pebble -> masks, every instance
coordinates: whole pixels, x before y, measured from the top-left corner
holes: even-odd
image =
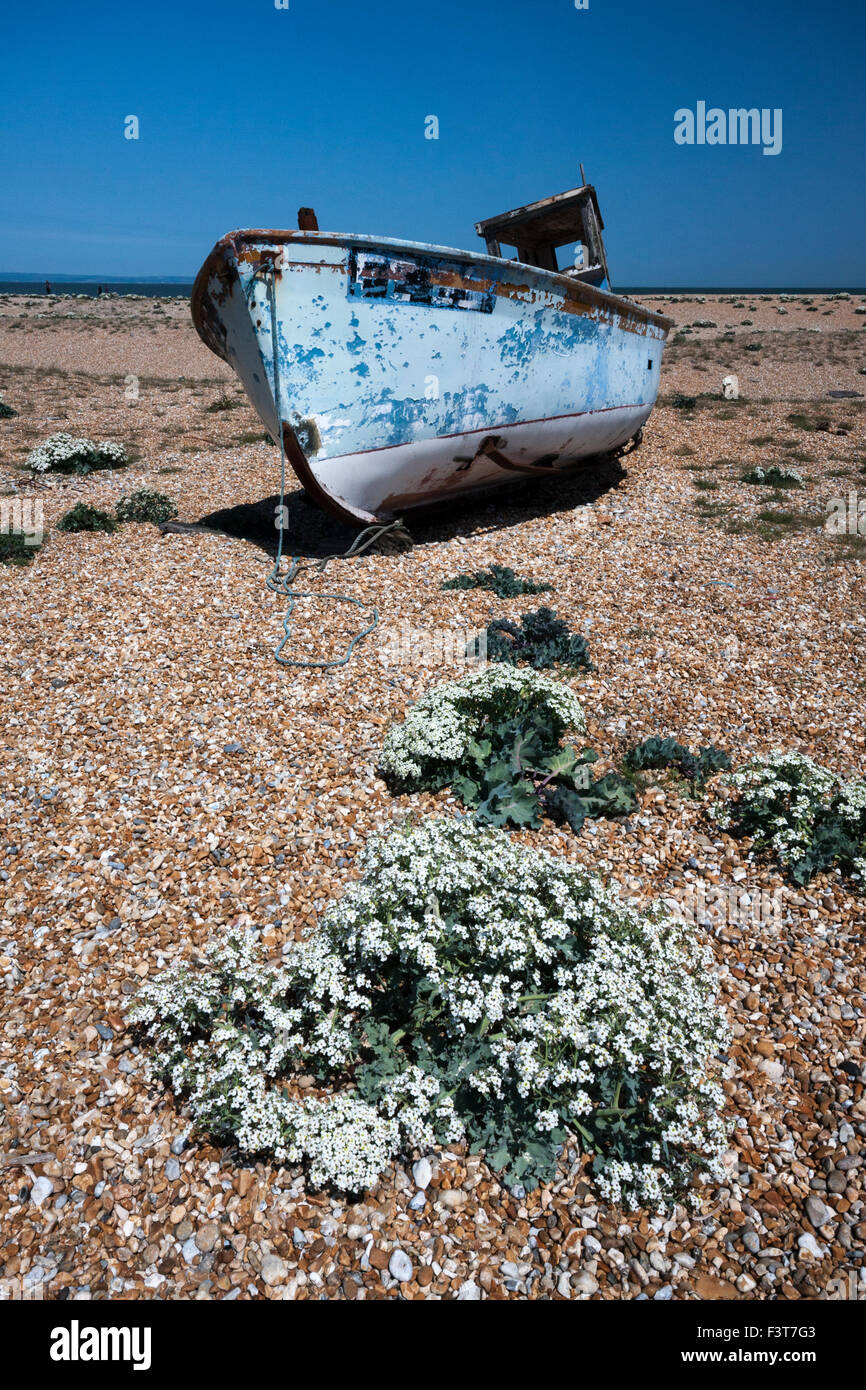
[[[413,1277],[414,1270],[412,1262],[408,1255],[402,1249],[397,1249],[392,1252],[388,1262],[388,1270],[392,1277],[401,1283],[409,1282]]]
[[[803,1233],[798,1238],[797,1242],[800,1249],[806,1251],[812,1255],[817,1259],[822,1259],[825,1252],[819,1245],[815,1237],[812,1233]]]
[[[837,1219],[835,1211],[815,1195],[810,1195],[805,1202],[806,1213],[812,1225],[817,1229],[828,1224],[835,1224]]]
[[[779,1081],[783,1079],[785,1072],[784,1065],[777,1060],[763,1059],[758,1065],[758,1069],[772,1081]]]
[[[206,1223],[199,1228],[195,1236],[195,1243],[198,1249],[203,1252],[208,1253],[213,1250],[219,1240],[220,1236],[219,1227],[214,1223]]]
[[[440,1193],[439,1199],[442,1205],[448,1210],[457,1211],[461,1210],[466,1204],[466,1193],[459,1189],[448,1189]]]
[[[425,1157],[423,1157],[415,1162],[412,1169],[413,1178],[418,1189],[425,1191],[432,1180],[433,1174],[433,1170],[430,1161]]]
[[[30,1191],[30,1200],[36,1207],[41,1207],[48,1198],[53,1194],[54,1188],[53,1182],[48,1177],[40,1176],[34,1182]]]
[[[590,1296],[598,1291],[599,1285],[595,1277],[587,1271],[581,1271],[571,1277],[571,1286],[574,1291],[581,1295]]]
[[[270,1287],[284,1283],[288,1274],[288,1268],[284,1260],[278,1256],[270,1254],[263,1258],[260,1271],[263,1282]]]

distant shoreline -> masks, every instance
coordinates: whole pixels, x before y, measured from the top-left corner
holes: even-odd
[[[52,297],[79,294],[97,298],[97,288],[101,286],[103,295],[139,296],[173,298],[190,298],[194,280],[175,277],[142,277],[135,279],[102,278],[94,276],[73,277],[63,276],[0,276],[0,295],[45,295],[44,285],[46,280],[52,285]],[[866,287],[828,286],[791,287],[688,286],[682,287],[616,285],[612,292],[620,295],[654,297],[669,296],[768,295],[829,295],[841,293],[866,296]]]
[[[189,299],[194,281],[152,280],[130,280],[126,281],[96,280],[52,280],[50,276],[40,280],[26,280],[4,279],[0,276],[0,295],[12,295],[47,298],[83,296],[93,298],[117,296],[127,297],[170,298]],[[44,287],[46,278],[51,285],[50,296],[46,294]],[[102,294],[96,293],[101,286]]]
[[[194,276],[159,275],[155,276],[128,276],[56,273],[14,272],[0,272],[0,282],[20,284],[42,284],[47,278],[51,283],[100,284],[190,284],[194,282]]]

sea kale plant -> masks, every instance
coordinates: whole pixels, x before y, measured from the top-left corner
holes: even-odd
[[[5,400],[2,392],[0,392],[0,419],[13,418],[17,413]]]
[[[736,795],[710,809],[715,821],[733,834],[752,838],[755,849],[773,852],[797,884],[806,884],[817,873],[836,865],[845,873],[866,881],[866,778],[843,783],[833,772],[796,751],[775,751],[767,757],[756,759],[722,780]]]
[[[250,1154],[270,1155],[280,1163],[307,1163],[312,1181],[356,1192],[373,1186],[392,1160],[448,1142],[465,1141],[508,1181],[530,1187],[553,1176],[560,1147],[573,1139],[593,1154],[599,1189],[610,1202],[662,1207],[681,1195],[697,1172],[719,1179],[726,1137],[714,1059],[730,1040],[716,998],[709,957],[683,925],[655,910],[643,914],[579,868],[468,821],[451,819],[398,830],[366,847],[361,874],[306,939],[286,946],[281,965],[267,964],[251,936],[215,942],[201,965],[175,964],[141,989],[134,1015],[155,1049],[155,1070],[176,1094],[186,1097],[198,1128]],[[301,1073],[317,1081],[312,1093],[296,1086]]]
[[[110,534],[119,529],[119,522],[110,514],[85,502],[79,502],[64,514],[57,522],[56,529],[65,532],[101,532]]]
[[[29,565],[38,553],[43,543],[40,539],[37,543],[22,531],[10,530],[12,531],[0,531],[0,564],[6,564],[22,567]]]
[[[510,567],[493,564],[489,570],[477,571],[471,574],[462,573],[442,584],[442,590],[456,590],[483,589],[492,591],[496,596],[504,598],[549,591],[554,587],[549,583],[544,582],[538,583],[518,577]]]
[[[566,729],[580,734],[586,729],[581,705],[568,687],[531,670],[496,665],[427,691],[407,712],[403,724],[391,727],[385,739],[380,767],[394,790],[439,789],[449,785],[465,805],[474,808],[477,821],[497,826],[513,825],[537,828],[544,813],[566,821],[578,832],[587,816],[614,816],[628,813],[637,804],[633,787],[612,771],[595,781],[591,768],[599,756],[592,750],[560,745]]]
[[[165,494],[149,488],[141,488],[121,497],[116,506],[116,517],[122,523],[132,522],[161,524],[177,516],[177,508],[173,500]]]
[[[746,472],[742,475],[743,481],[754,484],[760,484],[776,488],[782,489],[803,487],[805,482],[803,475],[797,470],[792,468],[782,468],[777,465],[773,465],[768,468],[757,466]]]
[[[521,616],[520,626],[507,619],[496,620],[486,628],[486,652],[488,661],[513,665],[526,664],[537,670],[548,669],[558,664],[572,668],[592,669],[586,640],[583,636],[572,633],[567,624],[545,606]],[[468,650],[467,655],[479,655],[477,638],[473,650]]]
[[[124,467],[129,461],[126,451],[122,445],[107,441],[96,443],[86,438],[77,438],[62,432],[54,435],[32,450],[27,459],[27,466],[35,473],[57,472],[85,475],[93,471]]]
[[[730,759],[727,753],[713,745],[702,746],[696,755],[672,737],[651,736],[629,750],[624,756],[622,765],[629,772],[640,772],[651,769],[672,768],[691,784],[695,790],[702,790],[708,778],[731,767]]]

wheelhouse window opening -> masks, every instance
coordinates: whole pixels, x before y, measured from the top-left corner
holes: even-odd
[[[502,246],[514,248],[516,254],[510,259],[563,274],[602,289],[609,289],[609,275],[602,233],[604,227],[594,186],[585,183],[577,188],[476,223],[476,232],[484,239],[489,255],[503,257]]]

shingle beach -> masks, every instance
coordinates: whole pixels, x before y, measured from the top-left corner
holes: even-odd
[[[406,520],[413,547],[378,551],[305,574],[304,589],[346,592],[379,609],[381,627],[342,669],[284,670],[274,660],[285,603],[264,585],[273,563],[279,458],[231,371],[198,341],[185,300],[0,295],[0,392],[17,415],[0,421],[0,495],[42,503],[47,541],[28,567],[0,566],[3,625],[0,694],[0,1278],[42,1288],[45,1298],[196,1299],[816,1299],[858,1286],[866,1240],[862,1156],[866,1129],[864,896],[834,872],[797,889],[776,864],[715,828],[706,807],[662,775],[649,780],[631,817],[508,833],[593,870],[637,900],[681,899],[717,884],[777,904],[772,919],[698,922],[715,955],[722,1000],[735,1036],[722,1079],[732,1128],[726,1182],[700,1189],[697,1210],[622,1212],[602,1203],[587,1158],[567,1149],[556,1181],[528,1193],[505,1187],[480,1158],[454,1147],[407,1159],[355,1204],[313,1187],[300,1169],[252,1161],[194,1135],[181,1103],[146,1077],[146,1052],[130,1030],[126,1010],[142,981],[233,927],[257,928],[274,960],[344,889],[366,839],[397,821],[458,809],[450,792],[392,796],[376,771],[386,731],[430,685],[461,673],[429,655],[423,633],[473,630],[536,605],[479,590],[442,591],[443,580],[497,563],[555,587],[543,599],[588,640],[594,669],[565,678],[584,706],[590,742],[611,766],[628,745],[656,732],[727,749],[735,764],[778,747],[802,751],[846,778],[865,773],[866,533],[833,534],[823,525],[833,504],[866,495],[866,299],[742,294],[646,298],[678,323],[665,352],[660,396],[640,449],[623,460]],[[143,486],[169,494],[190,531],[127,524],[113,535],[57,532],[56,520],[80,500],[111,511],[122,494]],[[34,446],[58,430],[126,445],[133,459],[123,470],[32,479],[25,460]],[[301,599],[296,610],[296,656],[325,659],[346,647],[358,614]],[[289,499],[289,550],[310,558],[345,550],[353,535],[293,490]],[[741,480],[746,469],[795,466],[806,485],[783,495]],[[416,633],[397,662],[384,651],[393,631]],[[737,376],[740,399],[724,399],[722,380]]]

